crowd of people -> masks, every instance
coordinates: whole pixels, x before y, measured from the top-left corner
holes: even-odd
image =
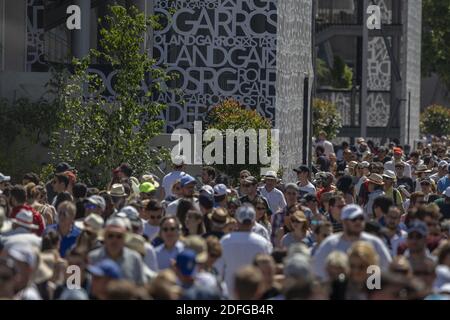
[[[296,181],[282,181],[277,172],[269,171],[262,177],[257,177],[247,170],[240,171],[239,177],[228,177],[207,166],[202,168],[201,179],[187,174],[183,157],[173,158],[173,169],[160,179],[151,172],[135,178],[136,169],[125,163],[112,170],[112,180],[108,186],[89,186],[77,180],[77,170],[64,161],[57,165],[51,181],[41,181],[35,173],[13,178],[0,173],[0,299],[46,300],[181,299],[191,300],[206,299],[284,300],[293,299],[405,299],[449,300],[450,293],[450,141],[436,137],[413,148],[393,142],[381,147],[360,137],[353,146],[346,142],[339,146],[333,145],[322,131],[315,143],[315,156],[312,166],[300,165],[295,169]]]

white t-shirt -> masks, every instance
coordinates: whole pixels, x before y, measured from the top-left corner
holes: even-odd
[[[234,277],[237,270],[243,266],[252,264],[255,256],[259,253],[266,254],[271,254],[273,249],[272,244],[263,237],[253,232],[233,232],[226,235],[221,239],[222,252],[222,256],[215,264],[220,276],[223,276],[229,292],[231,296],[234,291]]]
[[[154,226],[147,222],[145,222],[144,225],[143,229],[143,233],[149,240],[150,241],[154,240],[158,235],[160,228],[159,226]]]
[[[261,187],[260,190],[261,195],[267,199],[270,208],[272,212],[277,212],[282,210],[287,206],[286,201],[284,195],[279,189],[275,188],[269,192],[265,187]]]
[[[176,216],[176,214],[179,202],[185,198],[180,198],[172,202],[167,206],[166,211],[166,216]],[[198,198],[193,197],[193,204],[196,210],[200,212],[200,208]]]
[[[330,141],[326,140],[324,140],[316,143],[316,146],[323,146],[325,155],[328,157],[331,153],[334,153],[334,149],[333,145]]]
[[[165,197],[170,196],[174,195],[173,194],[171,190],[173,185],[177,179],[178,180],[182,178],[181,177],[185,175],[186,173],[182,171],[172,171],[163,178],[162,182],[162,186],[164,189],[165,193]]]
[[[252,227],[252,232],[254,232],[262,236],[267,240],[269,241],[271,240],[270,237],[269,232],[266,227],[261,224],[257,222],[255,222],[255,224],[253,228]]]
[[[348,249],[352,246],[353,242],[342,239],[343,233],[336,233],[326,238],[321,244],[317,250],[313,258],[314,271],[318,277],[326,281],[328,277],[326,270],[326,260],[330,253],[334,251],[339,251],[347,253]],[[388,249],[381,239],[366,232],[362,232],[359,239],[361,241],[366,241],[372,244],[379,257],[380,266],[382,270],[387,270],[388,267],[392,259]]]
[[[308,180],[308,184],[304,186],[300,186],[300,182],[297,182],[297,184],[299,188],[300,193],[312,194],[316,194],[316,189],[314,185],[309,181]]]

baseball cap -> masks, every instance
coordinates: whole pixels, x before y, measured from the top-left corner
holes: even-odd
[[[103,210],[105,210],[106,206],[106,202],[105,202],[104,198],[98,195],[93,195],[88,198],[87,199],[88,202],[93,204],[99,207]]]
[[[11,177],[9,176],[7,176],[2,173],[0,173],[0,182],[6,182],[11,180]]]
[[[206,193],[210,195],[214,195],[214,190],[212,186],[208,185],[205,185],[201,187],[200,192],[201,193]]]
[[[413,232],[417,232],[423,236],[425,237],[427,235],[428,231],[427,225],[423,222],[418,220],[414,220],[410,225],[407,231],[408,233],[409,234]]]
[[[125,213],[127,218],[131,220],[136,218],[139,217],[139,213],[135,207],[127,205],[119,211]]]
[[[355,218],[360,216],[364,216],[364,213],[362,208],[358,205],[354,204],[352,204],[345,206],[342,210],[341,215],[341,219],[344,220],[351,220]]]
[[[402,149],[398,147],[394,147],[393,150],[394,154],[403,154],[403,150]]]
[[[187,174],[183,176],[180,180],[181,187],[183,187],[187,185],[187,184],[194,183],[196,184],[197,182],[195,178],[190,175]]]
[[[448,186],[444,192],[445,197],[449,197],[450,199],[450,187],[449,188]]]
[[[303,198],[305,201],[306,202],[313,201],[317,201],[317,198],[315,194],[311,194],[310,193],[306,194]]]
[[[235,214],[235,217],[238,222],[242,224],[247,223],[251,223],[255,221],[256,217],[256,213],[253,207],[248,205],[245,205],[238,208]]]
[[[195,251],[190,249],[186,249],[177,255],[176,260],[176,265],[180,271],[182,275],[187,276],[191,276],[193,275],[195,271],[196,261],[196,253]]]
[[[218,184],[214,186],[214,196],[221,196],[226,195],[229,191],[230,193],[230,189],[228,189],[226,185],[222,184]]]
[[[300,165],[300,166],[294,169],[293,170],[293,171],[298,172],[310,172],[310,170],[308,166],[304,165]]]
[[[55,172],[58,173],[66,172],[67,171],[72,170],[75,168],[71,166],[66,162],[61,162],[59,163],[58,163],[55,169]]]
[[[104,259],[96,264],[88,266],[87,269],[89,272],[95,276],[112,278],[113,279],[120,279],[124,276],[122,276],[122,271],[119,265],[114,261],[110,259]]]
[[[201,193],[198,198],[199,202],[200,205],[206,208],[212,208],[214,205],[214,200],[213,195],[205,193]]]
[[[150,182],[143,182],[139,187],[139,191],[142,193],[148,193],[152,192],[156,190],[156,187]]]
[[[396,174],[391,170],[385,170],[382,176],[383,177],[394,180],[396,179]]]
[[[256,184],[258,183],[257,179],[253,176],[249,176],[243,180],[246,181],[244,182],[251,184]]]

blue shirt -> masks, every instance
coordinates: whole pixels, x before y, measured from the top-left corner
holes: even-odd
[[[450,187],[450,179],[447,174],[446,176],[441,178],[438,182],[437,187],[439,192],[442,193],[449,187]]]
[[[175,260],[178,254],[182,252],[184,249],[184,245],[181,241],[177,241],[174,247],[170,250],[166,249],[164,243],[155,248],[156,255],[157,257],[159,270],[170,268],[172,264],[172,260]]]
[[[68,234],[61,238],[60,247],[60,253],[61,257],[65,257],[67,250],[71,249],[74,245],[75,244],[78,237],[81,233],[81,229],[80,229],[75,226],[73,226],[71,231]],[[58,232],[59,234],[58,228],[58,224],[52,224],[47,227],[44,233],[46,233],[50,230],[54,230]]]

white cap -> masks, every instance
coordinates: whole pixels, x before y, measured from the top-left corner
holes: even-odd
[[[33,214],[32,212],[28,210],[22,209],[16,214],[15,218],[11,219],[13,223],[29,229],[34,229],[32,230],[38,229],[38,226],[33,223]]]
[[[364,216],[364,213],[362,208],[358,205],[355,204],[351,204],[346,206],[342,209],[341,215],[341,219],[344,220],[351,220],[359,216]]]
[[[243,223],[247,221],[254,222],[256,219],[256,213],[253,207],[248,205],[244,205],[244,206],[239,207],[236,212],[235,215],[236,220],[240,223]]]
[[[214,195],[214,190],[212,186],[208,185],[205,185],[201,187],[200,192],[205,192],[210,195]]]
[[[131,219],[139,217],[139,212],[132,206],[126,206],[119,211],[125,213],[127,218]]]
[[[447,187],[445,191],[444,190],[444,194],[446,197],[450,197],[450,187]]]
[[[106,208],[106,203],[103,197],[102,197],[98,195],[93,195],[88,198],[87,197],[87,201],[99,207],[103,210],[107,209]]]
[[[214,196],[221,196],[226,195],[229,191],[230,193],[230,189],[228,189],[226,185],[222,184],[218,184],[214,186]]]
[[[391,170],[385,170],[382,176],[384,177],[388,177],[387,178],[395,180],[396,178],[396,174]]]

